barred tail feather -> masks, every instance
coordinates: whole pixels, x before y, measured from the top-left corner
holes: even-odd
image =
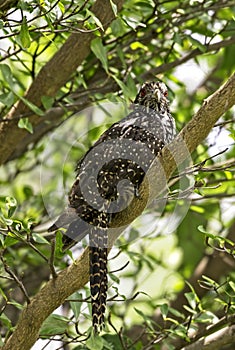
[[[104,323],[104,317],[106,306],[107,291],[108,287],[107,270],[107,231],[105,230],[95,228],[90,236],[90,245],[89,249],[90,259],[90,286],[92,305],[92,314],[93,326],[95,333],[97,333],[102,330]]]

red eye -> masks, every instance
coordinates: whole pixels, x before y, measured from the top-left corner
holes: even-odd
[[[140,93],[141,97],[144,97],[146,94],[146,90],[145,89],[141,89]]]
[[[167,97],[168,95],[168,91],[164,91],[164,96]]]

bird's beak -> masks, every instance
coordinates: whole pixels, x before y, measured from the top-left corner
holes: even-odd
[[[156,98],[159,103],[161,99],[161,93],[159,89],[156,89],[154,93],[154,95]]]

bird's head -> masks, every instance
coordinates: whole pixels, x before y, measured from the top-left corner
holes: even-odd
[[[162,82],[159,81],[155,82],[147,82],[142,85],[135,99],[134,104],[145,106],[146,108],[154,110],[161,112],[169,111],[169,102],[167,97],[168,95],[168,91],[166,85]]]

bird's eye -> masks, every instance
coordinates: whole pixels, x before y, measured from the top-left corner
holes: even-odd
[[[166,91],[168,90],[164,91],[164,93],[163,93],[166,98],[168,95],[168,91]]]
[[[144,97],[146,95],[146,91],[143,87],[143,89],[141,89],[140,93],[141,97]]]

